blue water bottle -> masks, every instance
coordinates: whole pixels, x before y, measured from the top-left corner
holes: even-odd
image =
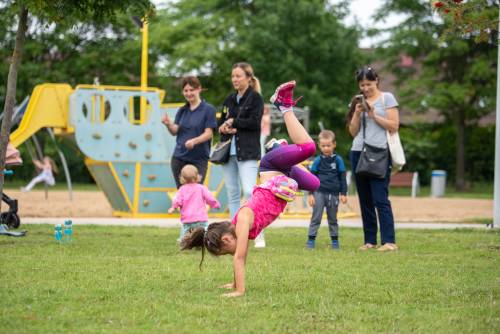
[[[64,241],[69,243],[70,242],[72,241],[73,230],[72,229],[72,221],[70,220],[66,220],[64,223]]]
[[[55,233],[55,239],[59,244],[62,240],[62,225],[60,224],[56,224],[54,228],[55,230],[54,235]]]

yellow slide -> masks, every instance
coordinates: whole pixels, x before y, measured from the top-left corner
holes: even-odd
[[[49,127],[61,130],[71,134],[74,130],[68,125],[69,109],[69,96],[74,92],[69,84],[53,84],[48,83],[37,85],[34,89],[19,127],[10,135],[10,142],[16,148],[29,138],[40,129],[45,127]]]

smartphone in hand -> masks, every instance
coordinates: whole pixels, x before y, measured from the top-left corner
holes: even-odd
[[[363,94],[358,94],[360,95],[356,95],[356,98],[361,104],[363,108],[363,111],[368,112],[370,109],[367,103]]]

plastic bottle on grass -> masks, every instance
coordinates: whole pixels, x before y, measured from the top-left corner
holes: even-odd
[[[56,240],[59,244],[62,240],[62,225],[60,224],[56,224],[54,228],[55,241]]]
[[[64,223],[64,241],[68,243],[71,242],[73,237],[72,222],[71,220],[66,220]]]

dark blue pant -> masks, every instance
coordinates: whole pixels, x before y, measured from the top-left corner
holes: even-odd
[[[381,244],[390,243],[395,243],[395,238],[394,219],[391,204],[388,198],[388,193],[391,168],[389,162],[387,173],[384,179],[373,178],[369,177],[356,175],[355,172],[361,153],[360,151],[350,151],[350,158],[352,169],[355,176],[355,181],[359,199],[362,217],[365,243],[377,245],[377,212],[380,226]]]

